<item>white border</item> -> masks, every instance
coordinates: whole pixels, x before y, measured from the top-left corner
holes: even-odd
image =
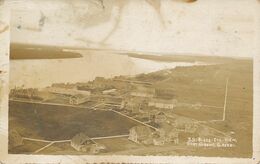
[[[255,46],[254,63],[254,99],[253,106],[254,108],[253,113],[254,117],[253,136],[253,159],[237,158],[229,158],[207,157],[176,156],[175,157],[163,156],[119,156],[115,155],[107,156],[88,156],[84,155],[80,156],[72,155],[8,155],[7,151],[8,115],[8,74],[1,78],[5,80],[3,84],[4,88],[1,94],[0,122],[0,163],[8,163],[12,164],[19,163],[64,163],[68,164],[75,163],[98,163],[102,162],[106,163],[110,162],[117,163],[127,162],[128,163],[222,163],[220,164],[228,163],[226,164],[235,163],[259,163],[260,161],[260,109],[259,111],[260,105],[260,46],[260,3],[257,4],[255,9],[256,11],[256,28],[257,34],[254,42]],[[7,6],[0,6],[0,19],[4,20],[8,22],[9,18],[9,11]],[[5,51],[9,53],[9,44],[5,42],[5,40],[0,38],[1,45],[6,47]],[[0,60],[5,60],[6,63],[9,63],[8,58],[4,54],[3,48],[0,55]],[[4,38],[5,37],[9,39],[9,34],[5,34]],[[9,70],[5,66],[0,69]],[[4,36],[2,33],[0,37]]]

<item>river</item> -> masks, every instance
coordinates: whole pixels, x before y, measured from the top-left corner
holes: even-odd
[[[54,83],[67,83],[85,82],[93,80],[98,76],[107,78],[111,78],[115,76],[122,75],[134,75],[142,73],[148,73],[164,69],[170,68],[174,68],[178,66],[189,66],[202,64],[197,62],[193,63],[183,62],[160,62],[144,59],[130,57],[126,55],[122,55],[114,53],[106,52],[100,52],[100,51],[91,53],[82,51],[83,58],[57,59],[49,59],[17,60],[11,60],[10,69],[10,88],[14,88],[15,86],[32,87],[42,88],[50,85]]]

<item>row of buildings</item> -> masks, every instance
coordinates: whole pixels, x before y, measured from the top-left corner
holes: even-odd
[[[130,129],[129,132],[129,137],[128,139],[134,142],[139,144],[152,145],[164,145],[169,143],[174,144],[178,144],[179,142],[179,137],[178,139],[179,132],[175,129],[167,128],[169,129],[163,128],[156,130],[154,130],[146,126],[142,125],[138,126],[136,126]]]
[[[166,98],[162,96],[158,96],[162,93],[164,93],[164,95],[168,95],[171,93],[173,95],[173,91],[164,89],[156,89],[152,87],[142,86],[136,86],[136,88],[134,88],[130,95],[133,97],[137,97],[142,100],[142,99],[146,100],[148,106],[151,107],[159,108],[164,109],[172,109],[177,106],[177,100],[173,98],[174,96],[170,96]]]
[[[157,118],[160,123],[159,127],[155,130],[147,126],[142,125],[133,127],[129,130],[129,137],[128,139],[134,142],[139,144],[156,145],[163,145],[168,143],[173,144],[179,144],[179,134],[182,133],[188,133],[191,135],[196,135],[196,133],[198,129],[198,124],[195,122],[186,118],[181,117],[176,119],[176,120],[171,121],[167,120],[167,118],[160,113],[158,114],[159,118]]]
[[[57,95],[61,95],[69,98],[69,104],[76,105],[78,105],[86,102],[90,100],[91,91],[84,91],[78,90],[74,88],[70,88],[56,87],[48,87],[44,89],[46,91],[53,94]]]
[[[40,93],[38,89],[34,88],[29,88],[25,89],[21,88],[13,88],[15,89],[11,89],[9,94],[10,98],[24,98],[28,99],[43,100],[44,98]]]

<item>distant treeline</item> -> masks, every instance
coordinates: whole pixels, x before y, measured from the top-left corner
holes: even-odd
[[[66,51],[64,51],[62,47],[48,46],[36,45],[16,44],[12,43],[10,47],[10,58],[13,59],[53,59],[72,58],[78,58],[82,57],[82,55],[76,52]]]

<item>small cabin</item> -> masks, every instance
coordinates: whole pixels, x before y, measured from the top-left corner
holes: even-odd
[[[71,143],[71,145],[75,150],[83,152],[87,152],[91,154],[96,154],[102,152],[103,152],[107,149],[106,148],[104,145],[100,144],[97,143],[90,138],[84,133],[80,133],[76,135],[72,138]]]
[[[80,133],[76,135],[71,139],[71,145],[75,150],[85,152],[89,152],[90,150],[92,145],[96,143],[90,139],[87,135],[83,133]]]

